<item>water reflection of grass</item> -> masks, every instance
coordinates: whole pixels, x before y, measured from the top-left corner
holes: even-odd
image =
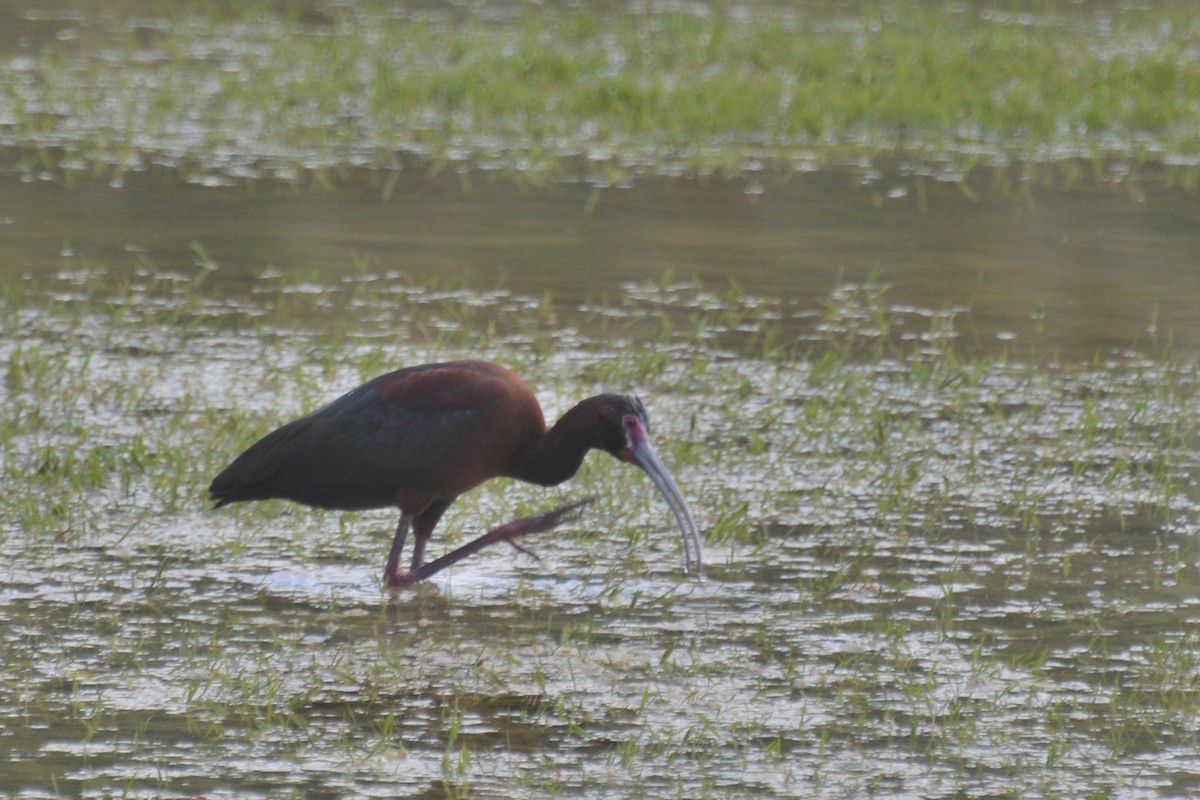
[[[228,304],[202,284],[149,271],[115,288],[103,274],[61,275],[50,299],[11,292],[3,303],[0,538],[8,569],[0,614],[11,633],[0,653],[4,719],[19,785],[130,794],[364,794],[394,788],[459,796],[517,786],[573,797],[597,794],[723,796],[734,784],[777,796],[906,793],[1117,795],[1132,786],[1156,790],[1197,752],[1196,525],[1197,366],[1162,352],[1063,365],[1050,354],[973,355],[959,339],[955,313],[892,307],[882,285],[841,286],[801,337],[783,323],[794,308],[732,288],[721,296],[668,279],[582,313],[545,299],[407,283],[360,268],[332,287],[284,279],[258,304]],[[569,490],[605,498],[576,529],[538,543],[538,564],[497,552],[386,609],[374,586],[391,518],[327,514],[274,503],[208,514],[201,493],[217,467],[265,429],[387,367],[468,354],[500,358],[534,381],[551,413],[600,388],[644,392],[664,457],[677,472],[708,536],[711,571],[706,584],[678,578],[669,521],[620,464],[594,456]],[[501,482],[467,496],[435,546],[494,520],[555,502],[544,490]]]
[[[116,173],[163,163],[201,180],[240,181],[266,175],[336,181],[335,170],[349,166],[397,167],[400,154],[415,155],[434,170],[453,163],[498,170],[523,180],[574,173],[604,185],[643,173],[739,174],[748,169],[792,169],[892,155],[946,178],[966,174],[978,165],[1026,164],[1025,178],[1055,182],[1126,177],[1130,164],[1150,160],[1171,164],[1171,179],[1194,185],[1199,79],[1196,18],[1185,5],[1037,3],[1035,11],[1009,12],[982,5],[899,1],[842,7],[677,7],[655,12],[529,4],[518,13],[398,12],[393,4],[360,3],[304,13],[279,13],[270,4],[164,4],[130,13],[84,6],[63,18],[62,33],[25,57],[0,62],[0,118],[8,118],[6,143],[28,149],[27,172]]]

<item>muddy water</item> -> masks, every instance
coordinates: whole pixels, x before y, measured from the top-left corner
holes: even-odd
[[[126,275],[149,262],[157,271],[194,272],[197,243],[222,267],[209,280],[235,297],[266,271],[334,278],[349,271],[354,257],[366,259],[372,273],[428,278],[537,296],[549,291],[570,306],[617,295],[628,283],[657,283],[665,273],[721,291],[731,277],[750,295],[785,300],[803,320],[838,283],[876,277],[893,286],[892,301],[910,306],[971,311],[966,337],[984,351],[1023,345],[1053,348],[1073,358],[1172,341],[1184,353],[1200,348],[1197,269],[1200,250],[1200,199],[1193,193],[1134,187],[1086,187],[1066,193],[1039,192],[1033,204],[994,197],[971,202],[955,184],[846,169],[793,177],[789,182],[647,182],[619,191],[567,186],[523,191],[477,174],[464,180],[452,175],[428,180],[410,169],[381,203],[383,177],[364,175],[334,193],[293,191],[258,185],[249,190],[190,187],[152,178],[122,190],[93,185],[66,192],[59,185],[0,181],[0,231],[6,244],[0,274],[11,280],[96,267]]]
[[[0,181],[3,282],[13,292],[0,341],[5,415],[0,559],[0,797],[181,797],[769,797],[1184,796],[1197,791],[1200,695],[1197,400],[1200,204],[1188,194],[1091,190],[1041,197],[1033,209],[998,200],[968,202],[951,186],[925,185],[925,214],[904,179],[866,183],[851,171],[799,177],[784,185],[647,184],[599,195],[569,186],[540,191],[406,175],[388,203],[369,179],[331,194],[190,187],[145,178],[117,188]],[[376,367],[471,353],[508,360],[533,380],[552,415],[593,387],[596,363],[647,397],[659,442],[708,536],[706,580],[683,579],[670,515],[641,478],[597,455],[562,493],[498,483],[470,495],[448,516],[435,548],[486,524],[586,492],[603,498],[582,522],[536,544],[539,562],[499,549],[465,561],[430,584],[389,597],[377,588],[393,516],[315,514],[284,505],[210,513],[201,497],[208,478],[257,432],[337,394]],[[622,327],[633,307],[712,331],[758,309],[816,351],[811,359],[766,360],[680,328]],[[547,290],[558,300],[501,335],[425,341],[405,324],[410,311],[442,302],[448,328],[461,324],[457,305],[481,305],[515,317]],[[861,335],[885,317],[901,332],[939,328],[964,361],[948,360],[942,339],[912,356],[838,356],[851,330]],[[320,313],[273,318],[271,309],[298,291],[315,307],[346,284],[376,286],[336,328]],[[854,286],[873,273],[893,287],[879,300],[862,299]],[[613,319],[611,339],[589,333],[597,316]],[[227,324],[239,309],[255,310],[258,326]],[[1178,362],[1152,358],[1170,335]],[[185,284],[178,297],[139,286]],[[89,300],[48,309],[43,297]],[[202,271],[193,243],[219,266]]]

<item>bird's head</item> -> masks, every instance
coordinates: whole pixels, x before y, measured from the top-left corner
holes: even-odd
[[[597,418],[591,424],[599,439],[597,446],[619,459],[630,463],[637,464],[631,457],[631,431],[635,440],[639,435],[643,438],[648,434],[650,426],[646,410],[641,400],[633,396],[606,394],[593,398]]]
[[[599,427],[603,442],[602,447],[616,458],[641,468],[651,479],[672,510],[681,531],[685,556],[685,571],[701,571],[701,542],[695,522],[678,486],[652,446],[649,437],[650,426],[646,409],[638,397],[619,395],[602,395],[603,420]]]

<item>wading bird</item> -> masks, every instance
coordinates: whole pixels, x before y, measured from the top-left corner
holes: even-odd
[[[605,394],[582,400],[547,430],[542,410],[531,389],[509,369],[480,360],[414,366],[377,377],[308,415],[278,428],[247,449],[213,480],[209,491],[218,508],[233,502],[279,498],[326,509],[347,510],[399,507],[401,513],[383,578],[387,585],[400,586],[422,580],[494,542],[505,541],[527,553],[515,540],[527,534],[548,530],[573,517],[588,499],[501,526],[430,563],[422,565],[425,546],[441,516],[459,495],[494,477],[505,476],[544,486],[558,485],[575,475],[589,449],[601,449],[644,470],[671,507],[682,535],[686,572],[701,571],[701,541],[691,513],[674,481],[649,442],[647,411],[636,397]],[[416,534],[410,571],[401,572],[400,559],[410,526]]]

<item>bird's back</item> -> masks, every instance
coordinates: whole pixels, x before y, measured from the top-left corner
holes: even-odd
[[[243,453],[212,482],[210,492],[218,507],[235,501],[280,498],[330,509],[361,509],[397,506],[416,514],[438,498],[448,500],[503,471],[512,451],[546,430],[540,407],[529,388],[510,370],[488,362],[466,361],[410,367],[375,378],[310,414],[273,431]]]

